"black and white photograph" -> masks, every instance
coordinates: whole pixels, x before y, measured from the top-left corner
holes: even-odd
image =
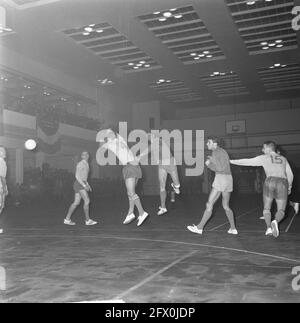
[[[30,303],[101,304],[99,319],[200,319],[202,310],[198,306],[205,303],[300,303],[300,0],[0,0],[0,304]]]

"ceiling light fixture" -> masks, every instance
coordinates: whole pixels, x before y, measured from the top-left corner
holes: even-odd
[[[168,21],[166,20],[172,18],[179,19],[183,17],[183,15],[177,11],[179,9],[175,8],[173,8],[168,10],[167,10],[163,12],[158,12],[160,11],[154,12],[152,13],[155,15],[161,15],[158,19],[158,21],[163,22]]]
[[[211,51],[205,50],[205,51],[198,53],[194,52],[189,55],[193,56],[194,60],[199,60],[201,58],[211,58],[214,56],[209,52]]]
[[[172,81],[168,79],[167,80],[165,79],[160,79],[155,83],[158,85],[160,85],[166,83],[171,83]]]
[[[250,0],[245,3],[250,6],[257,4],[256,3],[265,1],[266,2],[271,2],[274,0]]]
[[[261,45],[263,50],[267,50],[273,48],[280,48],[284,46],[283,44],[283,40],[279,39],[280,40],[270,41],[271,42],[264,41],[259,44]]]
[[[283,68],[288,66],[285,64],[282,65],[281,63],[276,63],[268,68],[272,69],[277,68]]]
[[[115,83],[111,80],[107,78],[103,79],[98,79],[98,82],[102,85],[111,85]]]
[[[132,62],[128,63],[128,66],[133,67],[133,69],[138,70],[136,69],[143,68],[149,68],[151,66],[148,61],[147,63],[145,60],[142,60],[136,63]]]
[[[168,18],[172,17],[172,13],[170,12],[164,12],[163,15],[164,17]]]
[[[233,74],[233,71],[229,71],[231,72],[214,72],[211,74],[210,75],[211,77],[224,76],[231,74]]]
[[[85,31],[91,33],[89,32],[93,32],[94,29],[91,27],[85,27],[84,29]]]
[[[94,32],[98,33],[102,33],[104,30],[100,28],[98,28],[97,29],[96,24],[91,24],[85,27],[83,27],[83,30],[82,35],[87,36]]]

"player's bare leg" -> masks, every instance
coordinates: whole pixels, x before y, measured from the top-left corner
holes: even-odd
[[[180,194],[180,182],[179,180],[177,168],[175,170],[170,173],[172,180],[172,186],[176,194]]]
[[[72,220],[71,222],[71,217],[74,212],[76,209],[80,204],[81,199],[81,195],[79,193],[75,193],[74,200],[73,202],[69,208],[67,215],[64,221],[65,224],[70,225],[75,225],[75,224]]]
[[[168,172],[164,169],[159,167],[158,172],[160,188],[160,205],[159,210],[157,214],[160,215],[162,215],[166,213],[167,212],[166,203],[167,194],[166,189],[166,184]]]
[[[5,196],[4,194],[0,194],[0,218],[3,211],[5,204]],[[4,233],[3,232],[3,230],[0,226],[0,234]]]
[[[230,229],[228,232],[228,233],[233,234],[238,234],[235,224],[234,215],[232,210],[229,205],[230,200],[231,192],[222,192],[222,205],[225,211],[227,217],[230,224]]]
[[[277,211],[275,215],[275,220],[272,221],[271,224],[273,236],[277,238],[278,237],[280,233],[279,228],[279,223],[284,219],[285,215],[285,211],[287,203],[287,199],[280,200],[276,199],[277,209]]]
[[[220,196],[221,194],[222,193],[218,191],[215,189],[213,187],[210,193],[209,198],[206,205],[206,210],[205,210],[201,221],[197,226],[197,228],[202,231],[209,220],[211,218],[214,205]]]
[[[264,195],[263,198],[264,203],[264,207],[263,214],[265,222],[266,222],[267,230],[265,234],[268,235],[272,235],[271,218],[272,218],[271,213],[271,209],[273,201],[273,198],[270,198]]]
[[[88,225],[94,225],[98,223],[90,218],[89,211],[90,199],[88,194],[86,190],[80,190],[80,195],[84,202],[83,208],[85,216],[85,224]]]

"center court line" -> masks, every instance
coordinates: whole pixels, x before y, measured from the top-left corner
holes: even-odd
[[[242,214],[235,218],[236,219],[242,218],[241,217],[253,212],[259,209],[258,207],[253,209],[252,209]],[[219,228],[229,223],[228,221],[224,223],[213,228],[207,231],[214,231],[214,230]]]
[[[152,280],[157,276],[161,274],[177,264],[193,255],[199,251],[193,251],[188,254],[178,259],[170,264],[166,266],[160,270],[142,281],[134,286],[123,292],[114,298],[117,299],[121,299],[128,294],[144,285]]]
[[[287,233],[289,230],[293,222],[293,221],[297,214],[295,213],[290,222],[285,231]]]

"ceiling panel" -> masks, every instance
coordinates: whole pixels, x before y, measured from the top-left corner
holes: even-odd
[[[200,77],[201,81],[205,83],[207,87],[211,88],[215,93],[219,97],[225,97],[236,96],[247,95],[250,93],[247,89],[243,84],[238,75],[233,71],[225,71],[221,72],[214,72],[209,75]]]
[[[175,8],[171,8],[161,11],[157,11],[137,17],[141,22],[145,24],[149,31],[159,38],[163,45],[167,46],[173,54],[175,54],[184,64],[188,64],[212,61],[214,60],[225,59],[224,55],[213,37],[209,32],[197,13],[191,4],[190,6]]]
[[[262,81],[267,92],[283,92],[281,91],[300,89],[300,64],[280,64],[278,63],[265,68],[258,69],[258,73]]]
[[[73,41],[80,45],[84,46],[95,54],[102,58],[119,67],[126,72],[137,72],[160,68],[161,66],[148,55],[133,44],[133,42],[129,40],[112,26],[105,22],[103,23],[92,24],[66,30],[62,32]]]
[[[202,99],[201,95],[197,92],[192,90],[186,86],[185,85],[183,81],[177,80],[163,79],[161,79],[156,82],[151,83],[149,86],[153,89],[154,89],[163,97],[168,100],[172,102],[178,103],[183,102],[198,101]]]
[[[298,48],[296,33],[292,28],[291,23],[293,18],[292,9],[294,6],[294,1],[288,0],[260,0],[252,1],[230,0],[226,0],[228,6],[240,34],[248,50],[251,55],[262,54],[272,52],[284,51]]]

